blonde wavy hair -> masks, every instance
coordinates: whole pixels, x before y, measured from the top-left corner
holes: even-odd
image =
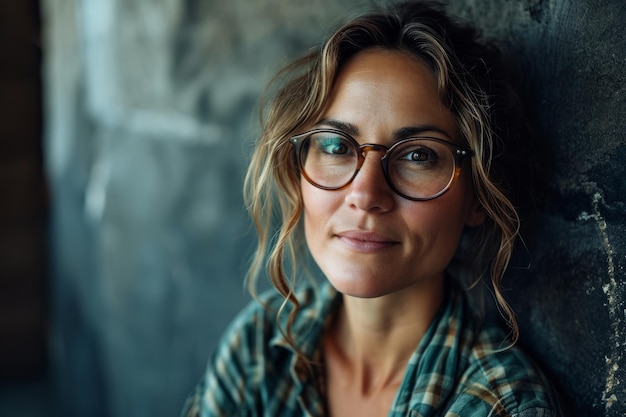
[[[270,83],[267,92],[281,84],[263,100],[261,107],[262,133],[256,145],[244,183],[244,198],[258,234],[258,246],[249,271],[248,286],[255,297],[256,279],[266,271],[272,284],[284,298],[283,309],[291,304],[287,322],[280,329],[292,345],[291,326],[300,306],[294,292],[300,257],[306,252],[300,221],[303,211],[299,174],[289,139],[297,132],[317,121],[326,105],[338,73],[349,59],[360,52],[373,47],[408,53],[423,62],[435,75],[441,100],[454,115],[461,135],[475,153],[470,163],[475,193],[487,216],[486,221],[471,233],[472,256],[466,256],[462,261],[472,281],[466,283],[469,288],[485,276],[490,278],[497,305],[511,329],[511,345],[517,341],[519,332],[514,313],[502,295],[501,280],[511,258],[520,227],[519,204],[526,198],[521,196],[525,158],[519,150],[527,133],[519,100],[510,85],[498,50],[493,44],[481,41],[476,30],[449,17],[439,3],[410,1],[361,15],[339,27],[325,43],[280,71]]]

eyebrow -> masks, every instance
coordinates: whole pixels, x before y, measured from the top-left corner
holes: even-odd
[[[444,135],[446,138],[451,139],[450,135],[442,129],[432,125],[418,125],[416,126],[409,126],[400,128],[394,131],[393,134],[394,141],[398,141],[412,137],[421,135],[425,132],[437,132]],[[327,118],[321,120],[315,124],[315,126],[324,125],[332,127],[353,136],[359,136],[359,130],[357,126],[351,123],[341,121],[334,119]]]
[[[324,125],[329,126],[346,133],[352,136],[359,136],[359,129],[354,124],[333,119],[326,118],[321,120],[315,124],[315,126]]]

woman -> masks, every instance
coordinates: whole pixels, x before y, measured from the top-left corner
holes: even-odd
[[[268,294],[242,312],[227,331],[195,395],[187,403],[184,416],[555,416],[557,412],[546,381],[516,346],[517,324],[498,288],[519,230],[519,181],[514,177],[525,160],[518,150],[525,133],[516,98],[501,76],[496,49],[479,43],[475,31],[451,21],[435,3],[409,2],[357,18],[338,29],[322,47],[285,69],[276,79],[286,80],[271,101],[246,179],[246,198],[259,235],[259,246],[251,271],[251,289],[265,265],[278,293]],[[484,276],[490,279],[498,304],[512,330],[511,337],[482,318],[480,303],[468,290]],[[325,277],[323,285],[300,285],[300,269],[309,253]],[[281,221],[276,231],[272,225],[277,215]]]

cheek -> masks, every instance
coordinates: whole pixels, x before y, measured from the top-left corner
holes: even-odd
[[[330,191],[318,189],[307,182],[303,181],[301,187],[304,217],[305,235],[308,243],[311,244],[310,240],[320,236],[322,232],[326,229],[329,219],[341,204],[341,192],[337,191]]]
[[[468,208],[467,201],[454,193],[449,193],[434,200],[420,203],[405,211],[404,218],[408,229],[417,239],[422,240],[421,244],[443,253],[454,252],[460,240],[460,237],[465,227]]]

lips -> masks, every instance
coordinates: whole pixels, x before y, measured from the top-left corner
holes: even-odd
[[[350,249],[358,252],[371,253],[386,249],[399,243],[399,242],[392,239],[384,235],[375,232],[355,230],[351,230],[338,233],[336,236],[340,242]]]

